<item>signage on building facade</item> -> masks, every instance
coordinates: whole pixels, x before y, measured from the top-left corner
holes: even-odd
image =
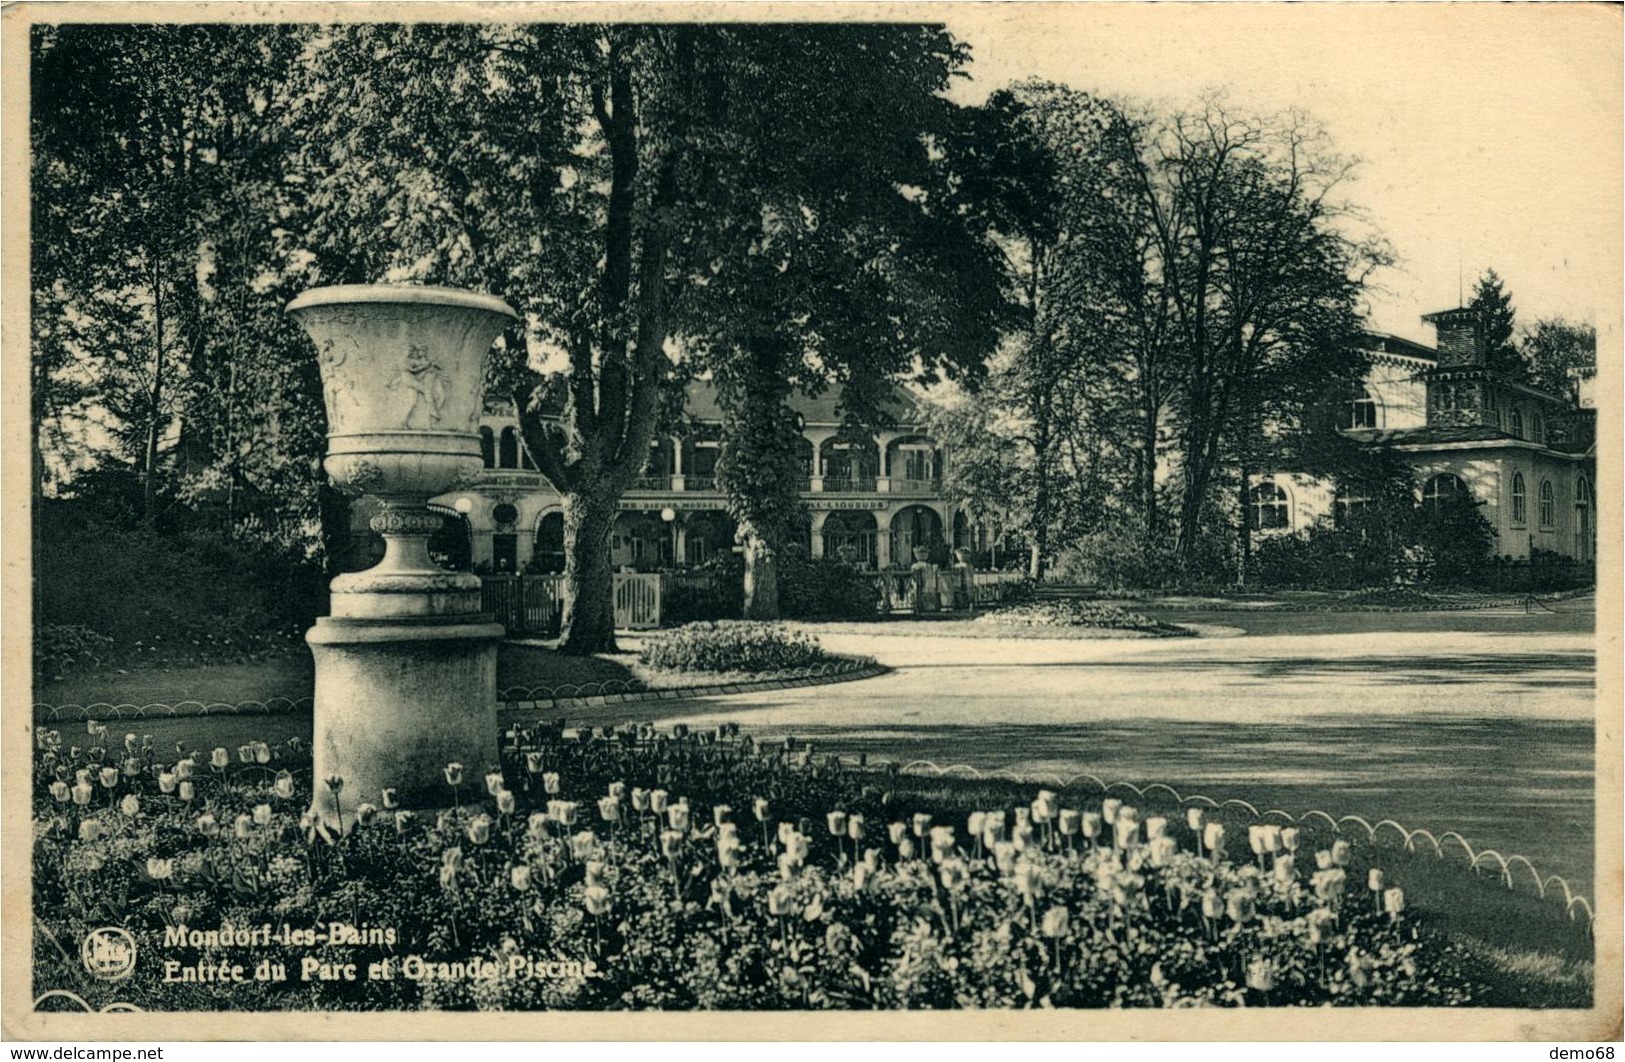
[[[884,499],[828,499],[803,497],[807,508],[812,510],[884,510],[890,502]],[[701,501],[688,506],[677,500],[664,500],[664,506],[679,511],[717,511],[722,507],[713,500]],[[618,502],[619,510],[648,510],[651,502],[641,499],[620,498]]]
[[[888,505],[888,501],[881,499],[863,499],[859,500],[845,499],[829,499],[809,498],[804,500],[808,508],[814,510],[884,510]]]

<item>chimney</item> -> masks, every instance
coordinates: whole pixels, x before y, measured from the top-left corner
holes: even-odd
[[[1457,308],[1423,315],[1422,320],[1433,325],[1436,331],[1437,364],[1439,368],[1482,368],[1487,364],[1483,330],[1479,310],[1472,308]]]

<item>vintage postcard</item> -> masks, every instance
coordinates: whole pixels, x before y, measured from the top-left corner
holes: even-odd
[[[1523,1039],[1611,1041],[1621,1037],[1620,740],[1621,12],[1606,4],[19,4],[5,8],[5,1035],[12,1039]]]

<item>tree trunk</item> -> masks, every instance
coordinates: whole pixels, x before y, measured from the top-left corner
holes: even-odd
[[[149,421],[147,428],[143,458],[143,519],[150,522],[155,517],[155,481],[161,425],[160,421],[165,367],[164,348],[164,325],[162,293],[162,276],[160,271],[154,278],[154,372],[148,413]]]
[[[1251,470],[1244,461],[1240,470],[1238,494],[1240,517],[1238,523],[1238,546],[1237,587],[1246,587],[1250,564],[1251,542],[1250,511],[1250,480]]]
[[[566,549],[563,593],[564,607],[559,651],[573,656],[617,651],[614,629],[614,592],[610,545],[613,524],[617,511],[615,491],[599,488],[565,493],[562,504]]]
[[[751,525],[747,524],[740,528],[739,539],[743,547],[744,569],[744,594],[743,617],[750,620],[776,620],[780,617],[777,568],[775,549]]]
[[[1206,477],[1193,467],[1186,471],[1181,500],[1179,527],[1175,550],[1176,567],[1182,582],[1189,584],[1195,551],[1196,539],[1200,531],[1201,512],[1206,486]]]
[[[1035,581],[1041,580],[1045,574],[1049,540],[1049,529],[1051,506],[1051,487],[1049,463],[1052,438],[1049,423],[1049,412],[1046,408],[1038,411],[1034,433],[1035,478],[1032,511],[1032,535],[1028,571],[1029,577]],[[1047,407],[1048,395],[1044,402]]]
[[[1155,410],[1149,403],[1142,437],[1141,496],[1143,526],[1142,533],[1142,545],[1147,558],[1159,539],[1156,484],[1157,438],[1157,420]]]

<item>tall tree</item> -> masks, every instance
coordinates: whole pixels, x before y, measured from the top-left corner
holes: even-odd
[[[1577,401],[1578,372],[1596,368],[1597,333],[1594,325],[1570,321],[1560,317],[1539,319],[1521,338],[1521,357],[1528,370],[1529,381],[1533,387]]]
[[[701,123],[714,178],[704,189],[703,231],[689,245],[710,247],[709,257],[693,261],[678,327],[717,386],[726,421],[718,477],[736,522],[745,560],[745,613],[758,619],[778,616],[774,558],[801,518],[798,494],[800,434],[786,400],[796,385],[815,392],[836,384],[849,418],[876,427],[893,415],[890,381],[900,375],[975,374],[992,343],[1000,302],[989,246],[958,220],[942,148],[955,110],[940,95],[966,57],[964,48],[938,26],[743,26],[728,30],[730,56],[751,56],[750,64],[732,62],[713,83],[711,107],[726,120]]]
[[[1477,281],[1468,307],[1479,311],[1480,317],[1481,339],[1487,367],[1517,377],[1525,375],[1525,365],[1514,340],[1516,329],[1516,314],[1510,293],[1506,291],[1502,278],[1492,269],[1487,269]]]
[[[1029,539],[1029,574],[1038,579],[1045,572],[1066,486],[1060,479],[1068,457],[1078,457],[1076,426],[1099,413],[1094,403],[1079,404],[1091,383],[1112,378],[1103,368],[1113,360],[1115,337],[1109,326],[1118,292],[1113,289],[1113,227],[1105,216],[1116,209],[1108,190],[1121,181],[1119,142],[1110,132],[1121,117],[1111,105],[1081,92],[1045,82],[1027,82],[993,94],[956,143],[964,197],[1002,250],[1007,295],[1017,318],[991,384],[1012,415],[1004,420],[1026,455],[1022,506]]]
[[[322,445],[314,373],[302,374],[296,341],[265,298],[285,272],[277,244],[279,164],[288,74],[308,33],[299,27],[198,25],[44,26],[36,30],[33,61],[35,359],[37,415],[51,423],[50,440],[60,453],[76,411],[87,435],[113,441],[113,459],[136,469],[142,483],[143,510],[151,520],[159,493],[184,501],[223,497],[226,522],[240,535],[252,530],[242,518],[260,522],[259,538],[307,550],[310,490],[300,490]],[[189,460],[160,464],[159,442],[168,435]],[[253,516],[236,503],[246,491],[261,499]]]
[[[1179,521],[1175,552],[1182,569],[1189,570],[1204,523],[1216,472],[1227,459],[1254,468],[1254,446],[1275,420],[1298,418],[1337,381],[1358,375],[1358,350],[1350,339],[1359,328],[1357,298],[1365,277],[1387,258],[1380,241],[1352,237],[1350,208],[1333,198],[1352,166],[1332,153],[1322,132],[1295,114],[1261,118],[1237,113],[1213,98],[1197,109],[1142,128],[1138,193],[1154,239],[1154,277],[1166,289],[1179,378],[1171,425],[1178,436]],[[1244,513],[1248,479],[1241,477]]]

